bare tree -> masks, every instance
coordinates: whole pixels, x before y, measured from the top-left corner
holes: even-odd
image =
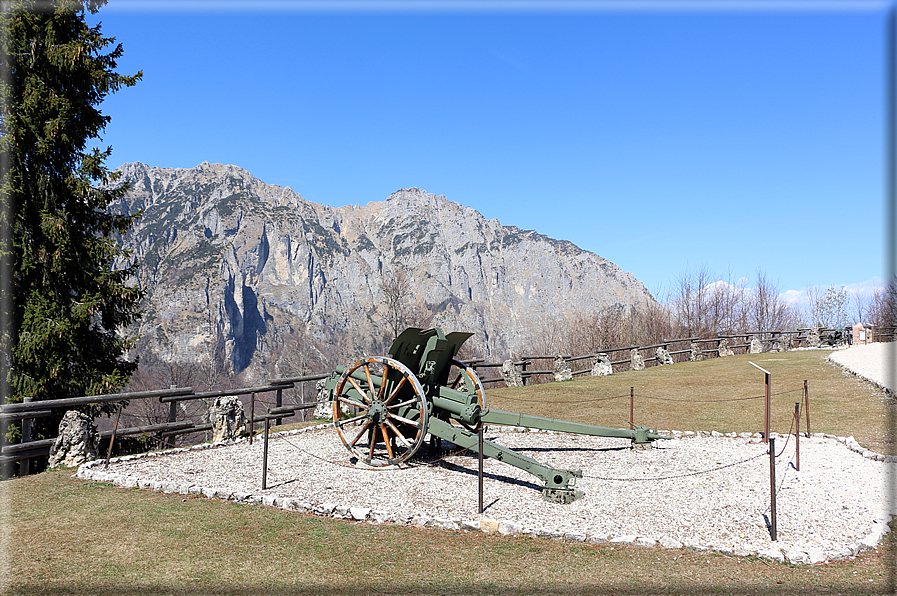
[[[382,274],[381,288],[384,299],[383,305],[384,311],[383,317],[393,337],[397,337],[409,324],[412,314],[411,284],[406,275],[400,268]]]
[[[711,292],[710,283],[714,275],[703,265],[695,271],[686,270],[676,278],[669,306],[675,321],[683,333],[689,336],[699,336],[706,333],[710,324],[708,318],[711,308],[710,296]]]
[[[382,317],[388,330],[393,335],[387,339],[387,345],[391,344],[391,340],[396,337],[408,327],[415,327],[426,328],[432,324],[434,314],[424,302],[415,299],[412,283],[404,271],[398,268],[382,274],[381,289],[383,296],[383,312]]]
[[[853,296],[852,304],[853,308],[853,315],[855,316],[856,322],[863,324],[867,318],[867,313],[869,309],[870,300],[868,296],[864,295],[857,291]]]
[[[848,311],[849,297],[848,293],[844,287],[837,289],[831,285],[822,295],[811,295],[811,319],[813,324],[827,328],[842,328],[848,325],[849,317]]]
[[[897,278],[890,281],[883,289],[874,292],[868,308],[868,323],[880,328],[897,326]]]
[[[762,270],[758,270],[756,285],[747,302],[747,328],[743,331],[764,331],[785,328],[792,322],[793,316],[787,303],[781,298],[777,287],[770,281]]]
[[[582,313],[576,313],[569,319],[565,351],[571,354],[580,355],[596,353],[608,349],[621,346],[625,333],[626,308],[619,304],[601,311],[588,314]]]

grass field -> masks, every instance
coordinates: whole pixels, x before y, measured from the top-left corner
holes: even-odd
[[[1,482],[2,510],[3,594],[550,594],[854,594],[889,593],[893,543],[851,560],[804,566],[680,550],[572,543],[521,536],[512,537],[387,525],[362,524],[273,509],[135,489],[123,489],[73,478],[69,469]],[[752,360],[772,373],[775,410],[772,430],[787,433],[794,404],[802,390],[804,378],[809,381],[812,431],[855,436],[862,445],[885,452],[891,445],[885,424],[889,397],[823,361],[824,352],[795,352],[730,358],[532,387],[489,391],[490,406],[619,427],[629,418],[629,386],[636,387],[635,422],[682,430],[761,431],[763,401],[709,402],[705,400],[763,395],[763,375],[746,362]],[[593,400],[625,394],[625,399]],[[688,400],[662,401],[643,396]]]

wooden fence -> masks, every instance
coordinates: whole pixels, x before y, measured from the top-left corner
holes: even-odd
[[[303,410],[314,406],[314,402],[283,405],[283,391],[306,382],[314,382],[328,377],[328,373],[269,380],[266,386],[194,393],[191,387],[70,398],[54,400],[27,401],[0,406],[0,423],[21,420],[23,424],[22,443],[3,445],[0,451],[0,466],[23,460],[22,473],[27,474],[29,470],[28,459],[48,455],[56,439],[30,440],[31,420],[51,415],[53,409],[113,402],[122,402],[143,399],[156,399],[169,405],[168,419],[165,423],[135,426],[100,432],[100,438],[139,436],[151,436],[163,444],[167,438],[212,430],[212,423],[196,424],[188,420],[177,421],[177,404],[184,401],[231,396],[250,396],[250,427],[254,430],[255,424],[274,419],[278,421],[293,416],[297,410]],[[759,338],[767,352],[769,345],[786,335],[790,336],[792,347],[800,347],[808,342],[810,329],[800,329],[793,331],[758,331],[703,339],[694,337],[665,340],[661,343],[648,346],[614,347],[591,354],[577,356],[563,355],[564,359],[572,368],[582,362],[591,363],[600,354],[623,354],[610,362],[614,373],[630,368],[633,349],[640,354],[646,366],[656,362],[657,358],[652,352],[661,347],[667,350],[676,363],[689,360],[692,354],[691,343],[699,345],[702,359],[718,357],[717,347],[722,339],[745,342],[727,346],[736,354],[749,352],[752,338]],[[555,359],[557,355],[525,355],[513,363],[519,367],[524,384],[529,378],[553,376],[554,370],[532,369],[536,362]],[[255,416],[255,405],[258,394],[274,394],[274,407],[277,413]],[[897,327],[875,329],[874,341],[893,341]],[[465,360],[467,365],[476,370],[502,367],[503,363],[489,363],[481,359]],[[480,374],[482,382],[488,386],[504,385],[504,377],[486,377]],[[850,341],[849,329],[823,329],[821,334],[842,331],[844,341]],[[573,376],[590,373],[590,367],[571,371]]]

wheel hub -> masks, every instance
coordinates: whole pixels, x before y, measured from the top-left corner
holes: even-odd
[[[373,423],[378,424],[382,422],[386,419],[387,410],[383,402],[379,400],[375,400],[370,406],[368,412],[368,417]]]

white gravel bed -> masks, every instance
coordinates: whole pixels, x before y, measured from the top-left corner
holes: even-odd
[[[877,342],[864,345],[854,345],[847,349],[833,352],[827,359],[849,370],[859,377],[867,380],[880,387],[889,391],[892,395],[897,394],[895,387],[897,383],[897,342]]]
[[[526,472],[492,459],[485,459],[484,515],[477,515],[477,458],[469,452],[452,455],[434,465],[420,462],[403,469],[372,469],[350,466],[348,453],[330,425],[272,435],[268,456],[268,490],[261,490],[263,440],[207,445],[120,458],[104,468],[102,460],[82,465],[77,476],[132,487],[148,488],[265,505],[375,523],[387,522],[560,538],[573,541],[608,542],[706,550],[742,556],[755,555],[801,564],[848,557],[877,546],[890,521],[883,496],[885,474],[894,474],[895,463],[859,447],[853,439],[818,435],[800,439],[800,472],[794,468],[795,439],[777,438],[776,451],[784,450],[776,463],[778,541],[771,541],[766,521],[770,506],[769,456],[758,436],[670,432],[676,437],[647,450],[629,450],[627,440],[538,432],[518,432],[492,427],[485,437],[556,467],[584,471],[577,486],[586,496],[568,505],[543,502],[540,481]]]

